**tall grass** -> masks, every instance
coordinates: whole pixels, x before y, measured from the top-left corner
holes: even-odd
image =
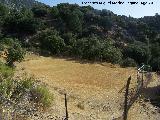
[[[3,75],[1,76],[5,78],[12,77],[14,73],[14,68],[12,68],[8,66],[7,66],[2,62],[0,60],[0,75]]]
[[[17,106],[21,106],[23,109],[23,104],[25,105],[27,102],[27,106],[28,108],[32,108],[36,107],[34,106],[36,103],[37,107],[46,108],[51,106],[53,100],[53,96],[46,87],[40,84],[37,84],[34,78],[33,77],[29,77],[23,76],[17,79],[14,79],[13,75],[15,70],[7,66],[3,63],[1,61],[0,66],[0,75],[1,73],[0,82],[0,105],[2,106],[6,106],[6,102],[9,102],[10,104],[10,108],[12,105],[12,109],[13,108]],[[0,108],[1,110],[1,106]]]
[[[36,88],[32,89],[31,94],[32,92],[32,97],[34,101],[44,108],[45,108],[49,107],[52,103],[53,99],[53,96],[45,86],[37,86]]]

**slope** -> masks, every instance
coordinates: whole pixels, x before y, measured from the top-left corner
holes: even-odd
[[[136,72],[135,68],[120,68],[119,66],[106,63],[90,63],[82,61],[75,60],[62,58],[50,57],[43,57],[33,56],[28,58],[23,62],[18,65],[18,71],[23,69],[26,73],[33,74],[41,82],[45,83],[50,89],[54,94],[55,97],[54,104],[48,111],[49,115],[54,116],[58,116],[58,120],[64,118],[65,114],[64,103],[64,93],[67,93],[68,102],[68,106],[69,116],[70,120],[111,120],[114,118],[121,117],[123,110],[123,102],[124,100],[123,93],[118,93],[121,88],[123,88],[129,75],[132,75],[133,79],[132,80],[132,86],[135,84]],[[143,108],[140,103],[136,103],[131,110],[129,117],[129,119],[134,120],[134,119],[141,120],[149,118],[154,119],[158,119],[159,114],[153,115],[152,112],[155,109],[149,104],[144,104],[150,109],[146,112],[146,108]],[[47,120],[49,118],[42,118]],[[38,118],[32,118],[35,119],[40,119]]]

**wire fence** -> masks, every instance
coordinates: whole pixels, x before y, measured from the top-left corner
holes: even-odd
[[[129,109],[130,109],[135,102],[141,94],[143,90],[144,87],[145,89],[150,82],[152,78],[151,70],[145,70],[145,66],[143,64],[143,66],[137,69],[137,79],[136,77],[137,83],[135,87],[133,92],[132,89],[130,85],[131,85],[132,80],[132,76],[129,76],[129,77],[126,84],[119,92],[119,93],[123,91],[124,90],[125,90],[124,99],[124,110],[122,115],[122,119],[125,120],[127,120],[128,114]],[[12,111],[9,110],[11,109],[2,108],[4,109],[0,109],[0,120],[20,120],[20,116],[17,115],[16,112]],[[65,106],[64,105],[65,111],[65,116],[64,120],[69,120],[69,116],[67,102],[68,102],[67,99],[67,94],[64,94]],[[0,98],[2,99],[1,96]],[[6,99],[5,101],[7,101]]]
[[[137,69],[137,84],[135,88],[135,92],[131,92],[130,94],[130,88],[131,78],[132,80],[131,76],[128,78],[127,83],[125,87],[126,87],[125,92],[124,106],[123,119],[123,120],[127,120],[127,117],[129,109],[131,108],[134,103],[138,98],[142,92],[144,87],[145,89],[150,82],[151,82],[152,78],[152,76],[150,68],[148,68],[144,65],[142,66],[141,67]]]

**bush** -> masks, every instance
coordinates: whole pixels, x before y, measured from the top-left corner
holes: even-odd
[[[44,6],[35,6],[32,8],[32,12],[33,12],[35,17],[45,17],[47,15],[48,11],[46,7]]]
[[[14,73],[14,69],[10,67],[5,65],[5,64],[0,61],[0,72],[3,78],[4,77],[5,78],[12,77]]]
[[[104,48],[102,53],[103,59],[104,60],[112,63],[115,64],[121,63],[122,59],[122,54],[120,50],[121,49],[116,48],[113,46],[109,46],[105,48]]]
[[[6,58],[7,63],[9,66],[13,66],[13,63],[16,61],[20,62],[24,59],[25,51],[24,51],[19,43],[15,43],[10,47],[9,47],[7,51],[8,51],[7,60]]]
[[[62,52],[64,48],[65,44],[64,41],[59,35],[57,31],[49,29],[48,29],[44,31],[43,31],[37,35],[35,39],[37,39],[35,40],[39,43],[39,47],[44,50],[47,50],[54,54],[58,54]]]
[[[33,77],[27,77],[25,76],[20,79],[16,79],[16,80],[11,77],[9,78],[2,78],[0,81],[0,94],[4,100],[6,99],[13,101],[18,101],[16,102],[23,100],[23,98],[27,98],[30,103],[31,101],[35,103],[40,107],[45,108],[49,107],[51,105],[53,100],[53,96],[45,86],[39,85],[36,84]],[[0,98],[0,102],[5,102],[1,100]]]
[[[49,107],[51,104],[53,100],[53,96],[52,95],[49,91],[45,86],[39,86],[33,89],[32,90],[31,92],[33,100],[41,106],[45,108]]]
[[[26,76],[25,78],[21,78],[23,79],[19,81],[18,80],[17,85],[14,92],[15,95],[13,95],[19,97],[19,95],[23,95],[26,91],[30,91],[34,86],[34,82],[32,77],[27,78]]]
[[[73,47],[73,51],[75,55],[81,58],[92,60],[98,60],[100,58],[101,50],[101,44],[97,37],[93,36],[89,37],[91,38],[86,38],[78,39]]]
[[[124,49],[123,54],[126,58],[127,57],[134,59],[138,64],[145,63],[147,62],[149,52],[148,54],[147,51],[147,47],[146,46],[134,45],[132,44],[128,46]]]
[[[14,34],[14,36],[17,35],[15,36],[20,36],[22,37],[24,35],[33,34],[41,27],[40,23],[42,23],[42,21],[35,18],[33,18],[33,16],[31,12],[26,10],[27,11],[14,11],[13,13],[13,11],[6,17],[5,18],[4,22],[2,27],[3,27],[2,31],[4,32],[2,33],[9,34]]]
[[[18,42],[18,40],[16,39],[8,38],[4,38],[0,40],[0,43],[5,46],[11,46],[15,43],[13,42]]]
[[[56,18],[59,16],[59,11],[57,7],[53,6],[51,9],[50,13],[51,15],[51,17]]]
[[[10,99],[14,90],[14,82],[10,79],[3,79],[0,83],[0,92],[1,96],[6,97],[4,98]]]
[[[73,47],[73,50],[72,50],[74,54],[75,55],[81,58],[83,58],[91,60],[101,60],[113,63],[120,63],[122,59],[122,55],[121,50],[117,48],[113,45],[111,40],[109,39],[105,40],[105,41],[100,38],[96,36],[92,36],[94,35],[91,36],[86,38],[78,39],[75,43]]]
[[[127,59],[124,59],[122,63],[122,67],[136,67],[137,65],[134,59],[130,58],[125,58]]]

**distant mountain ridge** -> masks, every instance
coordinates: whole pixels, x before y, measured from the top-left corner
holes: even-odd
[[[8,7],[12,9],[17,9],[26,8],[30,9],[29,8],[33,7],[33,6],[38,4],[39,5],[43,4],[44,6],[44,4],[34,0],[0,0],[0,3],[3,4]]]

